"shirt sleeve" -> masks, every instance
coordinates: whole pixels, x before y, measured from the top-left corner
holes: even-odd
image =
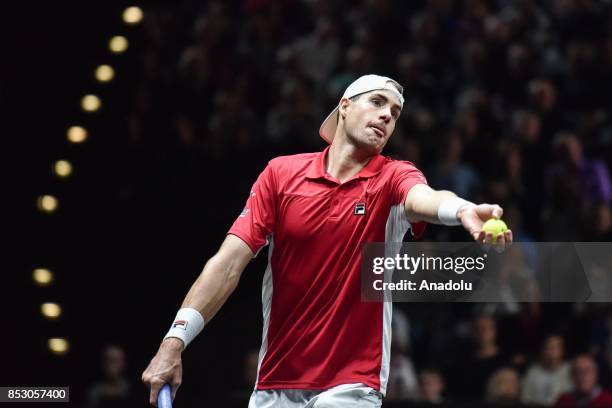
[[[412,163],[407,161],[400,161],[398,168],[394,173],[392,193],[392,201],[393,205],[396,205],[405,203],[407,195],[412,187],[418,184],[428,184],[426,179],[422,172]],[[426,226],[426,222],[417,222],[415,223],[411,223],[411,232],[414,238],[419,238],[423,235]]]
[[[227,233],[235,235],[244,241],[255,255],[267,244],[275,229],[277,210],[277,196],[276,181],[272,167],[270,163],[258,177],[256,181],[253,185],[244,208]]]

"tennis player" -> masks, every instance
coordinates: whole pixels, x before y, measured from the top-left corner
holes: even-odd
[[[264,324],[257,379],[248,408],[281,407],[380,407],[385,393],[389,371],[391,331],[391,303],[361,302],[360,279],[361,245],[370,242],[400,242],[408,229],[416,239],[422,234],[426,222],[448,225],[462,225],[475,240],[491,246],[493,236],[481,230],[485,220],[503,216],[499,205],[470,203],[449,191],[436,191],[429,187],[423,174],[410,162],[393,160],[380,154],[394,130],[403,106],[402,87],[389,77],[366,74],[349,85],[339,103],[322,124],[319,134],[330,144],[324,151],[276,158],[270,161],[254,184],[244,209],[233,224],[219,250],[208,262],[188,293],[158,351],[141,377],[150,388],[150,402],[154,405],[161,385],[171,383],[174,394],[182,381],[181,353],[218,311],[235,288],[246,265],[264,246],[269,245],[268,264],[263,280],[262,296]],[[501,249],[512,240],[512,231],[497,236],[496,248]]]

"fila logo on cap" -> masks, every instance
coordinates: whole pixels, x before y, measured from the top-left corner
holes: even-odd
[[[354,214],[357,215],[365,215],[366,209],[366,207],[365,203],[356,203],[354,209]]]

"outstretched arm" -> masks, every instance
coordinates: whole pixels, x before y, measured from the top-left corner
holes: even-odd
[[[437,191],[425,184],[415,184],[406,196],[405,207],[406,214],[410,222],[425,221],[431,223],[440,224],[447,223],[441,220],[441,211],[448,217],[447,211],[450,207],[454,212],[449,216],[456,219],[456,225],[462,225],[476,241],[489,245],[493,242],[493,234],[483,231],[483,224],[490,218],[501,218],[504,210],[497,204],[475,204],[466,202],[462,205],[449,206],[448,203],[457,202],[458,197],[453,192],[441,190]],[[511,243],[513,239],[511,229],[501,233],[496,237],[496,247],[501,250],[506,243]]]

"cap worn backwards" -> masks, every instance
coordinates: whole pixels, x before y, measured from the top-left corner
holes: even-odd
[[[398,99],[402,108],[404,103],[403,92],[403,88],[394,80],[388,77],[370,74],[366,75],[360,77],[348,86],[343,94],[342,98],[351,98],[358,95],[376,90],[390,90]],[[337,126],[339,105],[326,117],[321,126],[319,132],[320,136],[330,144],[333,140]]]

